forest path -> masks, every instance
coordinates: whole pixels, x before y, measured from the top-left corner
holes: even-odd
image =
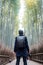
[[[39,63],[33,61],[27,60],[27,65],[43,65]],[[14,60],[10,63],[6,64],[7,65],[16,65],[16,59]],[[20,65],[23,65],[23,60],[21,58],[20,63]]]

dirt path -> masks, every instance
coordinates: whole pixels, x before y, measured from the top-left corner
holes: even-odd
[[[38,63],[37,63],[33,61],[27,60],[27,65],[43,65]],[[8,65],[16,65],[16,60],[12,61],[11,63],[5,64]],[[21,58],[20,63],[20,65],[23,65],[23,60]]]

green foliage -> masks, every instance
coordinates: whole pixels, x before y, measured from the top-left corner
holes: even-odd
[[[43,28],[41,27],[41,23],[42,23],[42,15],[43,15],[42,11],[43,11],[42,6],[43,6],[43,4],[42,4],[42,0],[26,0],[26,9],[28,10],[25,13],[27,13],[27,16],[26,15],[24,16],[24,24],[26,24],[26,25],[24,25],[24,27],[27,33],[26,34],[27,34],[28,40],[31,46],[33,44],[36,42],[37,43],[38,42],[41,35],[41,33],[40,33],[42,29],[39,28]],[[33,5],[33,3],[30,3],[30,1],[32,2],[32,1],[37,1],[37,4],[36,5]],[[26,22],[25,19],[26,19]],[[33,5],[33,6],[32,5]],[[30,6],[30,7],[29,7]],[[27,28],[27,29],[26,29]],[[40,30],[40,31],[39,31]]]
[[[20,24],[18,22],[19,20],[18,20],[18,13],[20,8],[20,0],[0,0],[0,40],[7,45],[6,46],[9,46],[10,48],[14,48],[12,47],[14,45],[14,38],[15,38],[15,36],[17,36],[18,35],[18,25]],[[35,4],[35,2],[33,2],[34,0],[32,0],[33,3],[28,4],[28,2],[29,0],[27,0],[27,3],[29,6],[25,5],[27,7],[25,8],[24,16],[22,21],[24,21],[22,22],[25,31],[24,31],[28,38],[29,43],[33,44],[33,43],[38,42],[40,34],[41,35],[40,31],[43,31],[39,29],[41,28],[41,23],[42,23],[42,21],[43,21],[42,16],[43,15],[42,11],[43,13],[42,6],[43,4],[42,4],[42,0],[37,0],[37,3]],[[31,6],[30,8],[29,6]],[[36,0],[35,1],[36,1]]]
[[[9,46],[10,48],[14,48],[12,47],[14,45],[14,38],[17,35],[17,31],[18,31],[18,18],[17,17],[18,17],[18,11],[19,11],[19,0],[1,0],[0,2],[2,3],[0,5],[1,8],[0,8],[0,39],[6,46]],[[16,33],[16,35],[14,35],[14,31]],[[17,29],[17,30],[16,29]],[[16,31],[15,30],[16,30]]]

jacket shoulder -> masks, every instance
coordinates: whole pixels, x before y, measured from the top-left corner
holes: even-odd
[[[17,37],[14,38],[17,39]]]
[[[26,39],[27,39],[26,35],[25,38]]]

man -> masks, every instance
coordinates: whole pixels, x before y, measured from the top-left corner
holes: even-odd
[[[23,35],[23,31],[21,30],[19,30],[19,36],[16,37],[15,40],[14,52],[16,53],[16,59],[17,57],[16,65],[19,65],[20,60],[21,56],[23,59],[24,65],[27,65],[27,58],[29,51],[28,42],[26,36]]]

